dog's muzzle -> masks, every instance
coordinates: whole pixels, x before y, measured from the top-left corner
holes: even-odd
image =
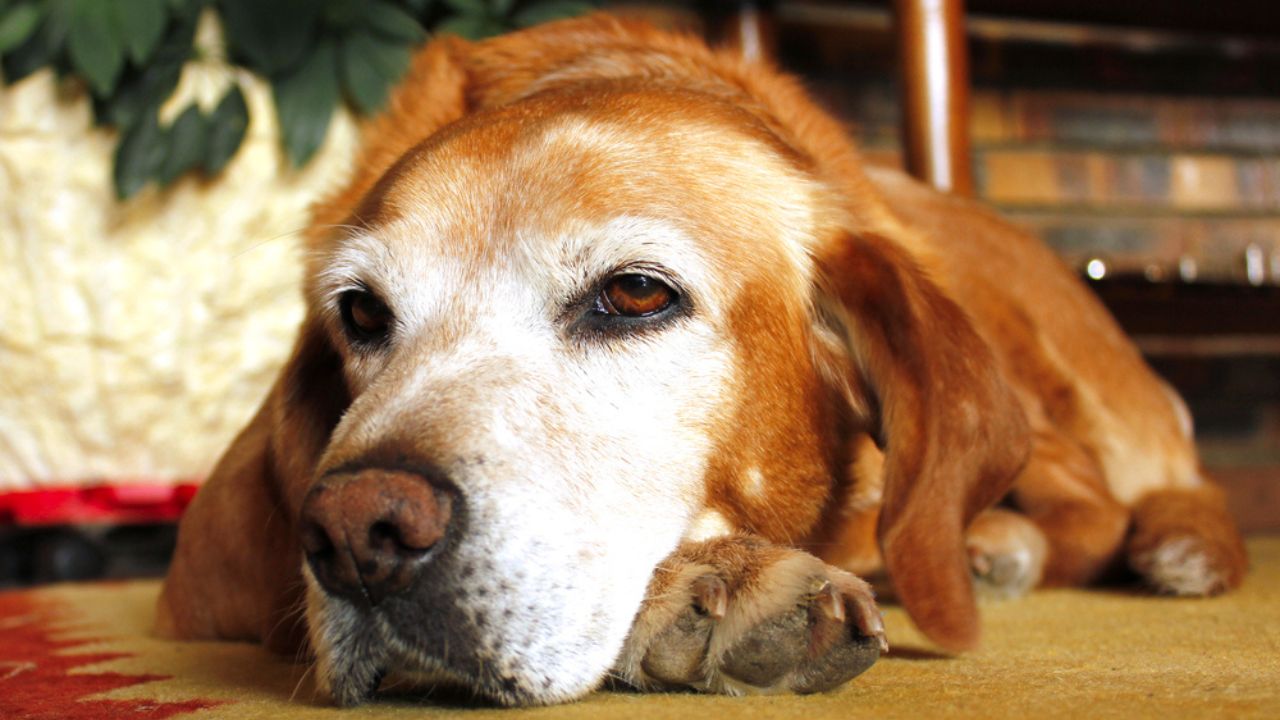
[[[575,698],[597,686],[619,653],[655,565],[669,550],[666,542],[637,542],[650,534],[643,514],[636,521],[605,524],[585,515],[563,482],[538,483],[536,474],[503,482],[501,493],[483,490],[486,478],[453,476],[430,461],[405,464],[363,460],[324,473],[303,499],[298,525],[309,579],[307,615],[320,690],[342,706],[358,705],[372,696],[389,673],[400,687],[460,688],[504,705],[544,704]]]

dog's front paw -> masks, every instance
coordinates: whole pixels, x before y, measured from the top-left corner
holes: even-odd
[[[731,694],[786,692],[810,693],[832,689],[868,669],[887,648],[882,621],[869,586],[856,576],[829,566],[803,551],[773,545],[752,536],[735,536],[685,544],[659,567],[615,670],[619,677],[641,689],[694,688],[704,691]]]

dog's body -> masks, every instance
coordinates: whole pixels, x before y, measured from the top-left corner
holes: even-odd
[[[1097,301],[1041,244],[973,204],[934,193],[892,172],[864,170],[845,134],[788,79],[687,39],[597,16],[474,44],[440,39],[421,53],[387,115],[372,124],[352,182],[315,211],[306,293],[310,309],[292,358],[262,409],[224,457],[185,518],[159,611],[161,631],[183,637],[259,639],[281,649],[309,640],[323,686],[344,704],[361,700],[387,671],[458,681],[503,702],[552,702],[590,691],[610,669],[642,688],[686,685],[716,691],[824,689],[860,671],[883,634],[867,586],[851,574],[885,570],[915,622],[944,649],[967,649],[978,639],[971,578],[1010,594],[1040,583],[1087,584],[1124,561],[1161,591],[1205,595],[1236,586],[1245,571],[1242,545],[1217,493],[1201,477],[1184,406],[1150,371]],[[291,615],[305,601],[306,627]]]

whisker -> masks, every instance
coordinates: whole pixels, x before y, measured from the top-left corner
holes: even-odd
[[[339,223],[335,224],[308,224],[267,237],[232,255],[232,259],[237,259],[250,252],[268,244],[300,235],[310,229],[320,229],[347,230],[353,233],[365,232],[365,229],[355,225]]]
[[[293,689],[289,698],[290,703],[294,702],[303,684],[311,674],[315,671],[316,663],[308,663],[305,667],[303,672],[300,676]],[[314,697],[314,688],[313,686],[313,699]]]
[[[236,253],[231,256],[232,260],[241,258],[242,256],[268,244],[276,242],[284,239],[288,239],[300,234],[308,228],[304,226],[292,230],[286,231],[270,237],[265,238]]]

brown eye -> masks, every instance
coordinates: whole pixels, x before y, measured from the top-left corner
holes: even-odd
[[[632,317],[640,317],[653,315],[666,309],[673,303],[676,297],[674,290],[660,281],[646,275],[634,274],[623,274],[614,277],[608,281],[601,293],[599,301],[602,310],[609,315]]]
[[[389,333],[393,316],[391,310],[373,294],[366,290],[352,290],[343,294],[340,299],[340,309],[344,325],[349,335],[357,342],[375,344],[385,341]]]

